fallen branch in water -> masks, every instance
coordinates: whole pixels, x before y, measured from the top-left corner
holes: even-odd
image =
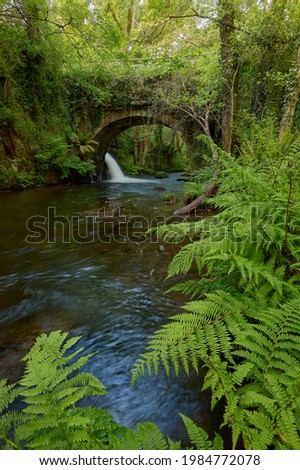
[[[218,175],[218,171],[216,169],[213,175],[213,181],[216,181],[215,182],[210,182],[206,187],[204,192],[197,198],[191,202],[191,203],[184,207],[176,210],[173,214],[176,215],[190,215],[191,212],[196,211],[197,208],[200,207],[203,202],[207,199],[215,194],[217,190],[217,186],[216,182]]]

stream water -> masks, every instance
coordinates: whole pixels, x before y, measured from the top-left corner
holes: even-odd
[[[1,227],[0,238],[1,259],[0,268],[0,378],[7,378],[10,382],[19,378],[24,366],[19,361],[26,353],[38,334],[59,329],[81,337],[80,344],[88,353],[96,352],[86,367],[103,382],[109,393],[103,397],[92,397],[90,404],[108,408],[115,419],[125,426],[134,427],[137,422],[154,421],[162,431],[175,440],[183,437],[183,428],[178,412],[184,413],[209,430],[212,423],[208,395],[200,393],[201,379],[192,374],[189,378],[184,375],[167,377],[163,371],[151,378],[139,379],[134,388],[130,386],[130,370],[140,353],[144,351],[148,338],[169,316],[179,312],[184,299],[179,295],[164,294],[169,284],[164,281],[168,264],[179,248],[154,240],[146,240],[142,235],[156,217],[168,217],[176,207],[163,203],[163,194],[181,192],[181,183],[177,181],[178,175],[174,174],[163,180],[153,179],[153,184],[121,184],[108,182],[81,186],[44,188],[17,192],[0,192]]]

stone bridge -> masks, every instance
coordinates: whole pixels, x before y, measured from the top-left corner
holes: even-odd
[[[96,160],[98,177],[101,177],[106,168],[104,161],[104,157],[110,145],[116,138],[121,133],[129,128],[141,125],[147,125],[160,124],[179,132],[189,151],[192,153],[196,151],[198,147],[198,141],[196,137],[203,132],[199,123],[185,112],[175,107],[166,106],[164,98],[158,98],[157,90],[152,82],[150,87],[143,84],[137,83],[135,89],[127,91],[126,101],[123,107],[119,105],[103,110],[97,126],[92,131],[92,139],[98,142],[97,156]]]

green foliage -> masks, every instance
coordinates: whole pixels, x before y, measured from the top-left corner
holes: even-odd
[[[3,409],[18,395],[23,398],[25,405],[21,412],[6,412],[0,419],[1,438],[6,444],[6,448],[59,449],[82,449],[91,448],[106,449],[109,444],[112,435],[116,443],[124,433],[124,429],[116,424],[106,410],[88,407],[75,406],[83,397],[94,395],[101,395],[106,393],[103,384],[91,374],[86,372],[78,372],[92,355],[81,356],[82,348],[74,349],[79,337],[67,339],[67,333],[58,332],[52,332],[49,336],[43,335],[38,337],[33,347],[25,358],[26,364],[25,374],[17,386],[6,385],[2,381],[1,390]]]
[[[183,192],[184,196],[184,200],[187,201],[193,200],[197,198],[197,197],[201,195],[205,187],[203,186],[205,185],[200,185],[200,184],[193,181],[189,181],[184,184]]]
[[[37,181],[35,173],[32,171],[28,172],[24,171],[23,172],[19,172],[14,175],[15,177],[15,183],[14,183],[17,188],[25,189],[32,186],[35,186]]]
[[[209,166],[205,166],[207,167],[199,168],[191,172],[189,175],[189,179],[190,181],[200,185],[204,185],[206,186],[210,181],[213,175],[213,171]]]
[[[26,364],[24,375],[18,383],[10,385],[4,380],[0,381],[0,446],[5,449],[69,449],[95,449],[114,450],[135,449],[150,450],[181,449],[181,444],[165,437],[154,423],[138,423],[136,430],[126,428],[117,424],[105,409],[81,406],[81,400],[89,396],[102,395],[106,393],[104,385],[91,373],[79,371],[94,354],[83,355],[83,348],[77,346],[80,337],[68,338],[68,334],[57,330],[48,335],[43,334],[36,339],[35,343],[29,352],[23,359]],[[195,425],[187,417],[183,417],[188,432],[194,445],[199,445],[199,439],[194,439],[195,433]],[[21,396],[25,406],[20,411],[10,411],[9,407]],[[201,445],[210,445],[209,441],[204,432],[197,428],[197,434],[204,435]]]
[[[258,2],[253,2],[252,7],[249,12],[244,18],[248,33],[239,37],[240,45],[240,51],[243,51],[239,70],[241,90],[242,109],[246,109],[258,116],[262,116],[266,113],[272,112],[274,121],[278,123],[280,119],[285,97],[290,88],[293,75],[294,62],[299,41],[299,2],[271,1],[268,8],[261,8]]]
[[[167,241],[180,242],[187,238],[191,239],[177,254],[169,266],[168,277],[186,274],[192,270],[198,272],[199,278],[186,281],[174,286],[171,290],[179,290],[194,298],[183,307],[184,312],[171,317],[170,321],[154,334],[145,352],[138,360],[133,369],[133,382],[141,375],[156,373],[162,364],[168,374],[172,366],[177,374],[182,367],[187,373],[192,368],[197,371],[204,366],[207,371],[202,388],[211,388],[213,408],[222,397],[225,401],[224,423],[231,428],[233,449],[241,435],[245,449],[300,449],[299,427],[300,353],[299,290],[300,281],[299,266],[300,208],[299,173],[300,139],[289,140],[274,153],[274,141],[262,138],[265,129],[255,134],[255,140],[249,141],[245,147],[253,149],[254,156],[248,151],[238,160],[219,151],[219,157],[223,168],[219,192],[212,202],[221,211],[218,215],[200,221],[159,227],[156,232]],[[255,149],[260,148],[264,141],[264,153],[256,154]]]
[[[131,174],[145,173],[150,174],[154,174],[161,172],[184,171],[187,166],[186,148],[179,133],[161,125],[143,125],[128,129],[121,134],[112,144],[110,148],[112,152],[117,158],[125,172]]]
[[[14,168],[5,166],[0,164],[0,182],[3,187],[7,188],[24,189],[35,186],[39,181],[33,169],[29,171],[18,171]]]
[[[212,441],[210,440],[208,435],[203,429],[199,427],[189,418],[181,414],[182,419],[186,428],[190,441],[193,446],[192,448],[195,449],[218,450],[223,450],[223,440],[217,433]]]
[[[157,82],[156,97],[153,107],[163,112],[163,106],[183,112],[203,125],[204,115],[208,113],[214,139],[218,141],[221,125],[223,76],[220,57],[219,20],[222,10],[213,2],[182,1],[168,2],[97,1],[93,3],[81,0],[52,2],[32,0],[20,2],[3,1],[3,24],[0,35],[3,46],[0,56],[0,94],[5,107],[0,121],[15,131],[14,140],[19,139],[23,145],[15,145],[17,157],[31,158],[33,153],[43,154],[42,142],[36,139],[41,129],[69,141],[67,134],[77,132],[78,116],[82,117],[80,124],[92,137],[92,130],[98,125],[100,116],[108,105],[115,108],[131,106],[137,82],[143,83],[145,98],[152,80]],[[299,35],[299,2],[268,2],[262,9],[261,2],[234,1],[236,27],[233,44],[237,62],[236,78],[238,94],[237,100],[238,128],[243,121],[243,114],[249,112],[259,117],[271,112],[278,125],[288,95],[295,79],[296,53]],[[141,144],[138,155],[134,155],[136,170],[151,166],[155,171],[187,169],[186,149],[179,150],[178,142],[166,139],[168,131],[165,127],[162,142],[152,131],[147,150],[142,150],[148,143],[146,138]],[[63,179],[73,167],[83,174],[90,171],[72,158],[65,167],[63,162],[58,163]],[[119,158],[125,148],[129,161],[134,153],[132,139],[129,146],[124,141],[131,140],[126,136],[118,142]],[[30,151],[37,146],[37,152]]]
[[[18,117],[16,114],[15,110],[12,109],[6,106],[2,106],[0,109],[0,125],[4,127],[5,126],[9,126],[14,127],[17,119]]]
[[[17,394],[23,398],[25,405],[21,412],[12,415],[13,438],[9,439],[10,429],[7,425],[10,417],[10,412],[5,413],[1,418],[1,439],[6,441],[6,447],[11,448],[10,440],[14,442],[14,447],[19,448],[24,444],[25,448],[44,449],[55,449],[84,448],[88,439],[95,440],[104,445],[109,431],[113,427],[111,418],[106,411],[87,408],[84,413],[80,407],[75,410],[74,405],[82,398],[89,395],[100,395],[106,392],[101,382],[89,373],[77,372],[87,361],[91,355],[79,356],[81,348],[72,352],[72,348],[78,341],[78,337],[67,339],[67,333],[57,332],[51,333],[48,337],[44,334],[38,337],[33,347],[25,358],[26,366],[24,376],[16,387],[4,386],[4,393],[12,396],[6,399],[6,403],[13,400]],[[89,424],[94,423],[94,432],[89,437]]]
[[[39,168],[43,173],[49,169],[53,169],[58,170],[62,179],[67,178],[72,170],[75,170],[79,175],[83,176],[91,172],[94,174],[95,170],[95,166],[91,160],[83,161],[77,156],[69,154],[68,146],[62,138],[58,137],[52,139],[44,144],[42,151],[36,154],[35,158],[39,164]]]
[[[141,424],[137,423],[137,430],[128,430],[126,434],[122,439],[116,438],[111,440],[111,447],[115,450],[121,450],[125,449],[130,450],[138,449],[145,450],[152,450],[150,449],[162,450],[173,449],[171,450],[180,449],[180,443],[174,443],[171,439],[166,439],[158,428],[154,423],[145,423]]]
[[[211,388],[213,407],[222,397],[225,401],[224,423],[232,429],[233,448],[241,436],[246,448],[299,449],[299,360],[300,176],[299,171],[300,139],[288,133],[278,144],[276,136],[282,112],[295,79],[296,51],[299,44],[299,2],[274,1],[267,2],[234,1],[235,23],[232,44],[237,64],[232,85],[232,101],[237,91],[235,158],[218,151],[220,168],[219,191],[213,203],[220,213],[204,220],[158,228],[158,234],[173,243],[188,241],[169,265],[168,277],[199,274],[172,287],[191,297],[181,314],[174,316],[169,323],[154,335],[145,354],[139,359],[133,371],[133,380],[164,365],[165,371],[206,367],[205,388]],[[0,120],[9,157],[0,167],[0,181],[10,186],[24,188],[43,181],[47,172],[55,171],[63,181],[77,173],[82,177],[95,170],[90,158],[95,144],[92,140],[73,142],[69,135],[76,133],[78,115],[87,135],[107,105],[126,108],[132,103],[132,91],[140,77],[147,97],[147,80],[157,80],[155,107],[163,113],[165,107],[179,110],[195,120],[218,141],[221,126],[223,76],[218,32],[222,10],[213,2],[184,1],[164,2],[153,0],[146,2],[94,2],[94,8],[89,8],[90,3],[79,0],[53,2],[26,0],[22,2],[3,1],[0,66],[0,93],[3,104]],[[177,445],[165,439],[152,423],[139,425],[137,431],[126,431],[113,422],[106,411],[73,406],[85,395],[105,392],[102,384],[94,377],[76,372],[85,362],[68,354],[64,335],[57,333],[39,340],[26,359],[28,366],[20,384],[13,386],[1,383],[2,406],[6,407],[20,394],[26,405],[22,412],[1,412],[2,439],[8,448],[86,448],[133,447],[165,449]],[[134,135],[129,131],[120,139],[118,151],[127,155],[123,167],[132,173],[147,168],[155,171],[186,168],[185,151],[179,138],[161,126],[150,130]],[[193,445],[213,449],[221,443],[217,436],[213,442],[187,418],[183,418]],[[193,192],[198,194],[210,176],[201,170],[193,175]],[[270,116],[274,124],[261,126],[252,118]],[[295,128],[299,119],[299,102],[295,117]],[[77,154],[68,145],[71,140]]]
[[[205,165],[205,159],[202,155],[201,160],[202,166],[195,170],[188,172],[186,176],[187,181],[184,185],[183,190],[183,194],[184,200],[188,203],[200,196],[205,190],[205,189],[210,182],[213,176],[213,171],[211,168],[210,163]],[[200,139],[203,140],[203,138]]]
[[[1,164],[0,167],[0,181],[6,183],[4,182],[9,182],[13,179],[15,175],[15,171],[10,167],[11,168],[8,168]]]

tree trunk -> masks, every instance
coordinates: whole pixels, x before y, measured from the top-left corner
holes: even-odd
[[[189,215],[193,212],[195,213],[197,208],[202,204],[205,200],[214,195],[217,190],[217,180],[219,172],[218,171],[218,157],[215,149],[215,145],[212,138],[210,131],[209,124],[209,109],[207,109],[203,123],[202,123],[205,134],[208,138],[212,155],[212,160],[215,166],[215,170],[214,170],[212,182],[209,183],[202,194],[188,205],[175,211],[173,214],[182,216]]]
[[[235,15],[234,8],[234,4],[233,0],[219,0],[219,6],[221,9],[221,17],[219,30],[221,45],[221,53],[222,67],[224,80],[222,98],[223,103],[222,118],[222,147],[227,152],[231,152],[233,140],[234,117],[236,106],[236,102],[237,98],[236,89],[237,60],[234,48],[235,30],[234,19]]]
[[[143,138],[142,145],[143,143],[142,152],[142,167],[144,168],[146,164],[147,157],[148,151],[150,144],[150,134],[145,126],[142,126],[142,134]]]
[[[130,46],[131,36],[132,30],[134,27],[136,11],[136,0],[131,0],[129,7],[128,5],[127,16],[127,20],[126,31],[127,35],[126,40],[125,52],[129,52]]]
[[[135,0],[131,0],[131,3],[129,7],[128,6],[127,17],[127,27],[126,29],[127,33],[127,37],[129,40],[131,33],[131,32],[134,26],[135,17],[136,9],[136,4]]]
[[[295,73],[293,85],[287,97],[286,105],[284,111],[280,127],[279,134],[279,140],[282,140],[287,131],[291,129],[293,125],[295,111],[298,100],[298,98],[300,91],[300,47],[299,45],[297,55],[297,59]]]
[[[231,152],[233,141],[234,119],[235,115],[237,98],[236,85],[236,76],[238,68],[237,56],[234,49],[235,37],[235,26],[234,21],[235,17],[234,4],[234,0],[219,0],[219,5],[221,13],[221,19],[219,23],[219,30],[221,45],[221,52],[222,66],[224,81],[222,97],[223,104],[222,117],[222,146],[224,151]],[[217,188],[216,182],[212,181],[201,195],[190,204],[182,208],[175,211],[173,215],[188,215],[199,207],[202,203],[216,192]],[[213,139],[210,134],[208,116],[207,112],[203,125],[204,131],[208,137],[211,144],[212,159],[215,164],[216,168],[212,179],[216,181],[218,174],[218,159],[214,147]]]
[[[138,159],[139,155],[138,148],[137,129],[136,127],[133,127],[133,131],[134,147],[134,164],[136,165],[138,163]]]

